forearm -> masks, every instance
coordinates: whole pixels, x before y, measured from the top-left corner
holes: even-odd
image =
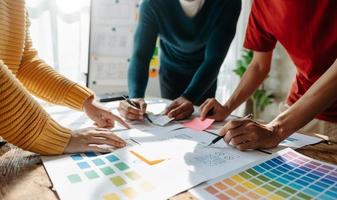
[[[48,116],[48,115],[36,101],[31,97],[27,91],[4,64],[0,60],[0,135],[9,142],[27,150],[42,154],[61,154],[68,143],[70,136],[70,130],[67,129],[60,126]]]
[[[145,95],[146,88],[148,81],[149,65],[155,49],[158,33],[158,25],[156,21],[156,16],[150,2],[145,1],[141,4],[139,12],[140,14],[139,18],[139,22],[136,29],[134,37],[134,45],[131,60],[128,71],[128,82],[129,96],[132,98],[143,98]]]
[[[296,103],[292,105],[289,109],[282,113],[269,124],[280,127],[278,132],[282,138],[285,138],[299,129],[312,120],[315,116],[323,111],[328,108],[331,104],[337,100],[337,95],[336,91],[337,85],[337,59],[334,64],[324,73]]]
[[[267,61],[262,63],[263,62],[258,62],[253,60],[249,66],[248,66],[247,70],[244,74],[239,84],[232,95],[229,99],[224,105],[224,106],[229,112],[230,113],[233,111],[249,98],[258,88],[262,83],[267,76],[269,72],[270,68],[270,61],[268,61],[268,59],[271,60],[271,54],[270,54],[267,59]]]
[[[215,83],[217,80],[217,78],[222,61],[222,57],[219,57],[219,60],[205,60],[204,62],[199,68],[193,77],[190,83],[182,95],[184,97],[194,103],[200,99]]]
[[[93,96],[93,94],[90,90],[75,83],[71,81],[57,72],[51,67],[38,57],[37,51],[32,47],[32,41],[29,34],[29,20],[27,20],[27,26],[26,34],[25,47],[19,69],[16,75],[23,85],[33,94],[47,101],[55,104],[64,105],[77,110],[82,110],[83,104],[88,97]]]
[[[148,65],[149,61],[148,60],[138,56],[133,56],[130,63],[128,71],[128,86],[129,94],[130,98],[143,98],[145,95],[145,93],[148,81]]]
[[[23,62],[17,74],[17,77],[32,94],[54,104],[63,105],[76,110],[82,110],[84,101],[90,97],[94,95],[90,90],[75,83],[69,80],[57,72],[49,66],[40,60],[31,60]]]

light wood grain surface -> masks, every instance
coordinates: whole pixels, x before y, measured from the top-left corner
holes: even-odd
[[[10,144],[5,144],[0,147],[0,199],[9,200],[19,200],[23,199],[28,200],[57,200],[58,198],[56,193],[53,189],[52,185],[38,155],[24,151]],[[310,157],[323,161],[337,165],[337,144],[330,144],[322,143],[310,146],[307,146],[297,150],[299,152]],[[193,200],[195,199],[189,192],[184,192],[172,198],[174,200]]]

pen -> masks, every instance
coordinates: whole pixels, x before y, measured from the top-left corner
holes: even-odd
[[[210,146],[216,143],[220,140],[224,138],[225,135],[221,135],[217,137],[213,140],[211,142],[208,146]],[[244,117],[241,119],[251,119],[253,115],[251,114],[249,114]]]
[[[136,103],[132,101],[127,97],[124,95],[122,95],[122,97],[126,102],[127,100],[127,103],[139,109],[142,109],[139,107],[141,106]],[[153,123],[153,122],[149,117],[147,114],[148,113],[144,113],[145,118],[151,123]]]

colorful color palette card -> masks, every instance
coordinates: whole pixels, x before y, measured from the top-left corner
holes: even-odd
[[[207,182],[190,191],[200,199],[205,199],[210,200],[215,199],[219,200],[234,199],[291,199],[298,200],[321,199],[328,200],[337,199],[337,166],[315,160],[300,154],[288,148],[277,153],[269,157],[248,165],[229,174]]]
[[[183,126],[199,131],[203,131],[210,127],[213,123],[216,120],[212,119],[207,119],[207,118],[203,120],[199,117],[197,117],[192,120],[188,122],[183,123]]]
[[[43,161],[46,169],[61,200],[80,199],[85,200],[94,199],[109,200],[132,199],[147,199],[148,195],[153,196],[152,192],[155,192],[156,186],[144,176],[143,172],[136,169],[126,162],[118,155],[111,153],[103,155],[92,152],[87,153],[67,155],[59,157],[56,160],[55,157],[43,157]]]

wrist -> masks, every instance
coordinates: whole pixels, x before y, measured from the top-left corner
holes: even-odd
[[[289,134],[285,129],[283,124],[281,124],[283,123],[277,120],[270,122],[267,126],[271,132],[272,135],[276,137],[279,142],[280,142],[287,138]]]
[[[94,96],[93,95],[89,97],[84,101],[83,106],[83,107],[85,111],[88,107],[93,105],[94,100]]]
[[[184,100],[192,103],[192,102],[188,97],[184,96],[180,96],[180,98],[182,98]]]
[[[233,111],[228,103],[224,103],[226,104],[222,105],[223,108],[226,113],[229,114],[233,112]]]

